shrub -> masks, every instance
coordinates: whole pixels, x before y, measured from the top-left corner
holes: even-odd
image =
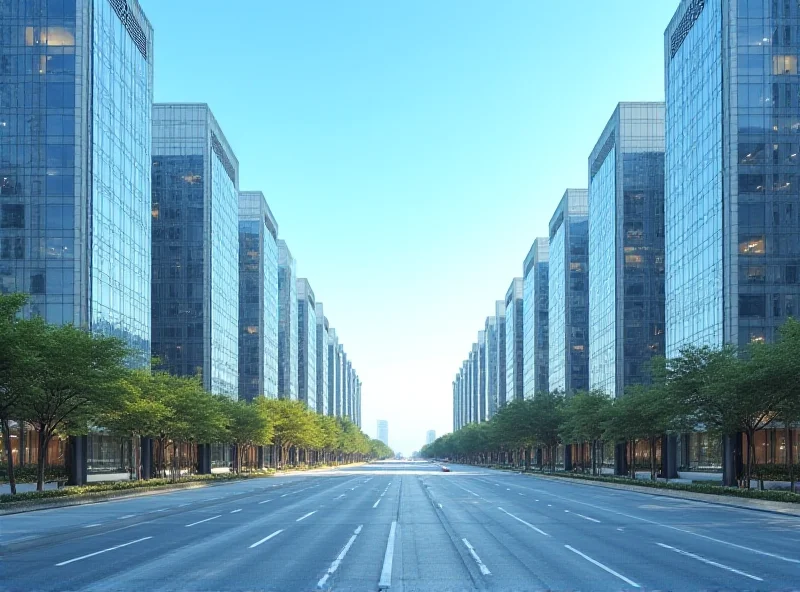
[[[15,479],[17,483],[37,483],[37,465],[23,465],[21,466],[14,466]],[[62,481],[68,479],[68,474],[66,468],[61,466],[49,466],[45,468],[45,481]],[[8,468],[7,464],[0,464],[0,483],[8,483]]]

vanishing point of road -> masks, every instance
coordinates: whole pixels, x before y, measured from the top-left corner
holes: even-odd
[[[450,474],[431,463],[382,462],[369,465],[229,483],[202,488],[0,517],[0,590],[124,590],[153,592],[179,590],[266,590],[283,592],[321,590],[461,591],[466,590],[696,590],[700,589],[761,590],[791,589],[800,585],[800,518],[772,513],[454,465]]]

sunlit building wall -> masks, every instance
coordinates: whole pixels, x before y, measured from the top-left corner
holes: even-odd
[[[506,397],[507,402],[524,399],[523,384],[523,278],[514,278],[507,292],[505,302],[505,346],[506,350],[505,361],[506,375],[505,379]]]
[[[278,381],[278,396],[282,399],[296,400],[298,396],[297,380],[298,376],[298,312],[296,282],[296,263],[284,240],[278,240],[278,257],[279,316]]]
[[[316,307],[315,296],[307,278],[299,278],[296,282],[298,318],[298,341],[297,345],[298,357],[298,399],[304,402],[309,410],[316,411],[317,407],[316,389],[317,385],[317,371],[316,367],[317,361],[317,332]]]
[[[549,352],[548,337],[549,333],[548,316],[548,276],[549,240],[546,236],[535,239],[523,264],[523,391],[526,398],[532,398],[536,392],[549,392],[548,368]]]
[[[328,415],[329,406],[328,391],[328,383],[329,365],[328,361],[329,349],[329,326],[327,317],[324,316],[324,308],[322,302],[316,302],[316,350],[317,358],[316,369],[317,377],[316,410],[319,415]]]

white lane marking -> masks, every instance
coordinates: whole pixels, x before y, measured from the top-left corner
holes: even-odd
[[[637,516],[628,514],[600,506],[568,498],[561,497],[561,499],[574,503],[587,506],[599,510],[608,512],[672,530],[699,537],[708,540],[765,556],[796,564],[800,564],[800,560],[748,547],[687,530],[658,522]],[[546,492],[542,492],[551,495],[556,495]]]
[[[506,488],[506,491],[510,491],[510,488]]]
[[[336,500],[343,498],[344,496],[345,498],[345,494],[341,494],[337,497],[333,499]]]
[[[391,525],[389,535],[379,582],[379,590],[387,590],[391,585],[391,580],[395,540],[396,528],[397,523],[394,520]]]
[[[317,512],[318,511],[312,511],[308,513],[297,519],[296,522],[299,522],[309,517]]]
[[[273,501],[272,499],[268,499],[260,502],[258,502],[258,505],[264,504],[269,502]]]
[[[82,527],[85,528],[89,528],[96,527],[101,525],[101,523],[97,523],[93,524],[90,524]]]
[[[563,545],[569,550],[578,555],[607,572],[615,576],[630,585],[636,588],[640,588],[640,585],[599,562],[595,560],[574,548],[569,545]]]
[[[55,566],[61,566],[65,565],[88,558],[124,547],[146,540],[153,538],[151,535],[147,537],[141,538],[130,542],[118,545],[96,552],[78,557],[65,561],[55,564]]]
[[[600,521],[596,519],[580,514],[575,512],[571,512],[568,510],[564,510],[565,513],[570,513],[574,515],[578,516],[586,520],[591,521],[596,523],[600,523]]]
[[[703,563],[717,567],[757,581],[763,581],[763,579],[761,578],[736,569],[726,565],[713,561],[700,556],[674,547],[661,543],[655,543],[663,548],[669,549],[677,553],[697,560]]]
[[[548,507],[552,507],[552,504],[547,504]]]
[[[493,484],[497,487],[500,487],[500,484],[497,483]]]
[[[184,503],[177,506],[178,507],[184,507],[190,505],[190,503]]]
[[[541,501],[539,499],[535,499],[536,503],[537,502]]]
[[[373,506],[373,508],[376,508],[379,504],[381,500],[381,498],[379,498],[375,503]]]
[[[491,575],[490,571],[482,561],[475,551],[472,546],[466,538],[462,538],[463,542],[468,549],[483,575]]]
[[[211,501],[220,499],[220,497],[218,496],[216,497],[207,498],[205,499],[199,501]]]
[[[440,503],[438,503],[438,506],[441,510],[442,508],[442,504]]]
[[[217,518],[221,517],[221,515],[217,515],[209,518],[192,523],[185,525],[186,527],[190,527],[195,525],[213,520]]]
[[[243,510],[241,509],[235,509],[237,510],[233,510],[230,512],[231,514],[240,512]]]
[[[355,540],[362,529],[363,525],[360,525],[356,530],[335,560],[334,560],[324,576],[319,581],[317,585],[318,588],[322,588],[325,584],[330,576],[336,571]]]
[[[550,536],[549,534],[520,518],[503,509],[502,507],[498,507],[498,511],[499,510],[518,521],[524,524],[530,528],[541,534],[545,536]]]
[[[518,493],[518,495],[523,496],[525,495],[522,493]]]
[[[269,540],[273,538],[282,532],[283,532],[283,528],[274,532],[260,540],[250,545],[249,548],[254,548]]]
[[[349,490],[354,491],[355,490],[357,486],[352,488]]]
[[[121,520],[130,518],[136,516],[133,514],[129,515],[127,515],[119,517],[118,519]]]
[[[287,496],[290,494],[288,493],[284,494],[283,493],[280,497],[282,498]]]
[[[156,510],[155,511],[156,513],[163,512],[167,511],[169,508],[164,508]]]

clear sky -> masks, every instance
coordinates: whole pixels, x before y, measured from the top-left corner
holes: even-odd
[[[240,162],[241,189],[263,190],[297,263],[298,276],[308,278],[363,381],[363,429],[374,438],[377,418],[389,420],[390,446],[407,454],[424,445],[426,429],[441,435],[452,429],[452,380],[498,298],[503,299],[534,238],[546,234],[549,219],[566,187],[586,187],[588,155],[618,101],[663,100],[663,33],[679,0],[314,0],[139,0],[155,29],[155,100],[208,102]]]

